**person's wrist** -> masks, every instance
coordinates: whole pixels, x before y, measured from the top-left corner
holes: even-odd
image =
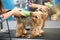
[[[11,11],[12,15],[16,16],[20,16],[19,12],[20,14],[19,10],[13,10]]]

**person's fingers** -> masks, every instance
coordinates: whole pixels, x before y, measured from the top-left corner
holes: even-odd
[[[20,11],[19,14],[22,16],[27,16],[25,14]]]
[[[14,10],[16,16],[17,15],[25,16],[25,14],[20,11],[23,9],[17,8],[12,9]]]

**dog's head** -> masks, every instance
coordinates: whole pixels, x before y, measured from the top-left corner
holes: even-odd
[[[32,23],[36,25],[40,25],[42,18],[42,12],[38,11],[39,12],[31,12],[31,19]]]

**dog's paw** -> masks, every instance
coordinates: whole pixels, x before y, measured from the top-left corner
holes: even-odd
[[[40,30],[40,34],[43,34],[45,32],[42,30]]]
[[[30,39],[35,37],[31,36],[33,35],[27,35],[26,39],[27,38]]]
[[[16,33],[16,37],[21,37],[22,35],[23,34]]]
[[[25,30],[23,30],[23,34],[26,35],[27,33],[27,31]]]

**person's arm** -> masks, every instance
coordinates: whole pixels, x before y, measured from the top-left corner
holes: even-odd
[[[1,14],[5,17],[3,19],[5,20],[6,19],[13,15],[16,16],[18,16],[19,18],[20,15],[25,16],[25,14],[24,14],[19,10],[21,9],[15,8],[14,9],[4,14]]]
[[[1,14],[0,17],[0,23],[4,21],[6,19],[10,17],[13,13],[11,12],[7,12],[9,13]]]
[[[3,18],[4,20],[10,17],[11,15],[12,17],[13,12],[11,11],[9,12],[8,12],[4,14],[1,14],[5,17]]]

